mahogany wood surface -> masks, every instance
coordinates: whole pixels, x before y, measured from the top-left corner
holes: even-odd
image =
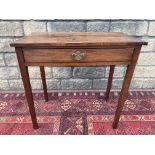
[[[16,46],[16,52],[18,60],[20,70],[21,74],[24,87],[25,91],[25,94],[27,99],[29,110],[30,112],[33,125],[34,130],[35,129],[38,129],[38,125],[35,111],[33,98],[32,91],[30,83],[30,80],[28,71],[28,67],[24,65],[24,60],[22,52],[22,49],[21,48],[17,48]]]
[[[113,129],[117,128],[118,124],[125,101],[128,95],[128,91],[132,77],[136,64],[140,51],[142,45],[147,45],[147,42],[141,40],[123,33],[113,32],[52,32],[50,33],[44,32],[40,33],[33,33],[18,40],[11,44],[11,46],[15,47],[20,69],[26,96],[31,116],[34,130],[38,128],[38,127],[34,105],[33,97],[30,82],[28,70],[28,66],[40,66],[41,77],[44,91],[45,101],[48,101],[47,89],[45,73],[44,66],[97,66],[110,65],[110,69],[106,94],[105,99],[107,100],[109,97],[110,90],[112,86],[112,82],[114,71],[114,67],[117,65],[128,65],[127,69],[119,100],[113,124]]]
[[[128,94],[129,87],[132,79],[133,74],[136,64],[136,63],[138,59],[139,54],[141,49],[141,46],[137,46],[136,48],[135,46],[135,49],[133,53],[132,60],[131,64],[127,66],[127,68],[123,84],[120,95],[117,108],[113,123],[113,128],[115,129],[117,128],[121,113],[125,102],[127,98]]]
[[[46,63],[55,62],[103,62],[114,61],[118,61],[123,62],[130,61],[132,56],[133,50],[133,48],[123,48],[121,49],[26,49],[28,50],[23,49],[24,53],[25,62],[48,62]],[[72,58],[72,54],[76,52],[77,50],[85,55],[85,58],[81,60],[77,61]]]
[[[52,32],[50,33],[44,32],[40,33],[32,33],[31,35],[27,36],[24,37],[18,40],[13,43],[11,43],[11,46],[18,46],[22,47],[27,46],[31,47],[35,46],[42,47],[61,47],[61,46],[65,47],[80,46],[80,47],[87,46],[91,47],[92,46],[102,46],[123,45],[127,46],[128,45],[146,45],[147,43],[138,39],[138,38],[127,35],[127,34],[115,32]]]
[[[112,85],[113,76],[115,67],[115,65],[111,65],[110,67],[109,74],[108,82],[105,96],[105,97],[106,102],[109,98],[109,95]]]
[[[48,99],[47,86],[46,82],[46,78],[44,66],[40,66],[40,70],[42,82],[44,93],[45,100],[47,103]]]
[[[112,65],[123,65],[130,64],[130,61],[126,62],[118,62],[114,61],[116,62],[108,61],[110,62],[92,62],[86,63],[88,62],[81,63],[83,62],[79,63],[81,62],[70,63],[66,62],[68,63],[59,63],[61,62],[57,63],[51,63],[53,62],[49,63],[45,63],[41,62],[35,63],[25,63],[25,66],[55,66],[60,67],[67,66],[65,67],[78,66],[97,66]]]

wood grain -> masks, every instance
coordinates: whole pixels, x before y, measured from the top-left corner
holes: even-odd
[[[74,62],[72,63],[79,62],[98,62],[121,61],[119,62],[123,61],[126,62],[131,60],[131,57],[133,52],[133,48],[125,48],[121,49],[23,49],[24,54],[25,62],[29,63],[36,62],[34,63],[41,62],[45,63],[58,62]],[[81,60],[77,61],[72,58],[72,54],[76,52],[76,51],[80,51],[80,52],[85,54],[85,58]]]
[[[124,104],[127,98],[128,94],[129,87],[132,79],[133,74],[136,64],[136,63],[138,59],[141,48],[141,46],[137,46],[136,48],[135,46],[135,49],[133,53],[132,60],[131,64],[127,66],[127,68],[123,84],[120,95],[117,108],[114,119],[113,124],[114,125],[112,125],[114,129],[116,129],[118,125],[119,120],[121,115],[121,113],[123,109]]]
[[[48,96],[47,89],[46,78],[44,66],[40,66],[40,70],[42,83],[43,86],[44,96],[46,103],[48,100]]]
[[[108,82],[105,96],[105,97],[106,102],[109,98],[109,95],[112,85],[113,76],[115,67],[115,65],[111,65],[110,67],[109,74]]]
[[[83,63],[77,63],[79,62],[71,63],[45,63],[41,62],[35,63],[25,63],[25,66],[50,66],[61,67],[65,66],[64,67],[81,66],[81,67],[84,66],[97,66],[112,65],[126,65],[131,63],[130,61],[126,62],[114,62],[108,61],[110,62],[93,62],[85,63],[87,62]]]
[[[33,125],[34,130],[35,129],[38,129],[38,125],[36,116],[34,104],[32,92],[30,81],[28,70],[28,67],[24,65],[24,60],[22,52],[22,49],[20,48],[16,48],[16,52],[18,60],[20,70],[21,74],[24,87],[25,91],[25,93],[28,103],[29,110],[30,112]]]
[[[148,43],[139,39],[140,38],[133,37],[123,33],[113,32],[50,32],[52,33],[47,32],[43,32],[41,33],[32,33],[31,35],[27,36],[24,37],[10,44],[12,46],[28,47],[26,46],[33,47],[37,46],[40,47],[59,47],[59,48],[63,46],[64,47],[73,47],[78,46],[82,47],[87,46],[91,47],[96,46],[100,47],[107,46],[111,46],[115,45],[118,46],[123,45],[127,46],[132,45],[145,45]]]

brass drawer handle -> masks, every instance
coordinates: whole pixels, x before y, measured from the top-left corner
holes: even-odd
[[[79,61],[85,58],[86,56],[86,54],[79,51],[75,51],[77,52],[72,53],[72,59],[78,61]]]

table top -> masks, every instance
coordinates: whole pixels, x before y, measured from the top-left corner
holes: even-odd
[[[16,47],[61,47],[70,47],[77,46],[75,47],[92,46],[124,46],[147,45],[147,42],[143,41],[138,38],[128,35],[124,33],[118,32],[41,32],[37,33],[33,33],[27,36],[25,36],[17,40],[13,43],[10,44],[11,46]]]

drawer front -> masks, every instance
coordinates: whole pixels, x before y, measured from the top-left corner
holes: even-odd
[[[123,62],[130,61],[132,56],[133,50],[133,48],[125,48],[121,49],[23,49],[24,56],[25,60],[25,62],[30,63],[47,62],[45,63],[64,62],[90,62],[109,62],[113,61],[118,62]]]

